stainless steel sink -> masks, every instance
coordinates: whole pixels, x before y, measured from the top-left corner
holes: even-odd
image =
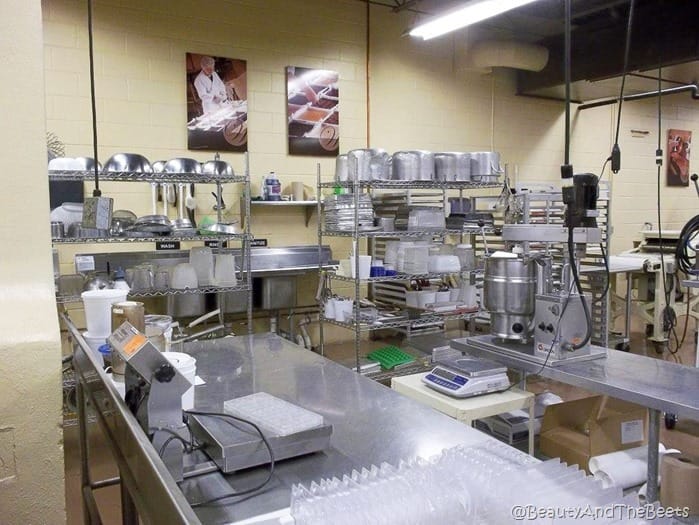
[[[296,303],[296,289],[295,276],[311,271],[316,271],[319,266],[319,251],[317,245],[304,245],[300,246],[252,248],[250,261],[253,286],[256,307],[267,309],[279,309],[293,307]],[[247,291],[222,293],[220,302],[216,303],[216,294],[208,294],[204,301],[200,296],[170,296],[166,298],[144,298],[148,312],[161,312],[178,317],[185,311],[187,317],[194,317],[220,306],[225,313],[234,313],[246,311],[247,305]],[[120,267],[124,269],[145,263],[169,267],[189,260],[189,250],[161,251],[84,254],[94,258],[95,270],[100,271],[115,270]],[[334,263],[330,246],[323,246],[320,252],[320,260],[324,267]],[[243,264],[242,251],[239,247],[234,249],[221,249],[223,253],[235,254],[237,266]]]

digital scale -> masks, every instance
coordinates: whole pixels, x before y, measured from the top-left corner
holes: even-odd
[[[494,361],[467,356],[441,358],[432,370],[422,378],[422,382],[435,390],[453,397],[464,398],[501,391],[510,387],[510,382],[507,376],[505,367]]]

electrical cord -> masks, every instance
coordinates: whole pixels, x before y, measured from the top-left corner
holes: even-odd
[[[545,360],[540,369],[536,372],[529,375],[540,375],[546,367],[547,365],[554,347],[559,336],[561,323],[559,322],[556,327],[551,344],[548,350]],[[565,313],[569,303],[571,295],[570,295],[573,289],[571,284],[568,295],[567,295],[562,308],[561,311],[560,319],[562,319]],[[518,382],[514,382],[506,389],[500,392],[506,392],[518,385]]]
[[[177,432],[171,429],[167,428],[161,428],[153,427],[149,428],[149,432],[163,432],[169,434],[170,436],[162,445],[159,452],[159,456],[161,457],[168,444],[173,440],[177,440],[181,442],[184,446],[185,452],[192,452],[194,449],[194,443],[193,443],[191,431],[190,432],[190,440],[188,441],[180,436]]]
[[[275,465],[275,459],[273,450],[268,440],[258,425],[246,419],[224,413],[193,410],[184,412],[189,415],[200,415],[218,418],[235,428],[239,428],[230,420],[241,422],[252,426],[259,435],[266,447],[268,451],[270,459],[268,474],[265,480],[251,488],[219,496],[203,501],[192,503],[191,507],[196,507],[205,506],[230,498],[254,493],[268,485],[273,476]]]
[[[92,0],[87,0],[88,16],[89,71],[90,83],[92,123],[93,144],[94,166],[94,179],[95,187],[93,191],[93,196],[97,197],[101,196],[101,191],[99,187],[99,172],[97,132],[96,100],[95,89],[94,59],[93,24]]]
[[[665,299],[665,306],[662,313],[664,331],[668,332],[672,335],[675,329],[676,319],[676,315],[673,309],[669,306],[671,290],[668,287],[667,283],[666,270],[663,247],[661,207],[661,173],[663,152],[661,143],[662,125],[662,62],[661,60],[658,69],[658,92],[657,115],[657,123],[658,127],[656,156],[657,174],[656,192],[658,228],[658,235],[660,250],[661,269],[663,288]]]
[[[685,224],[680,233],[675,251],[675,255],[678,267],[682,272],[688,275],[699,275],[699,270],[695,268],[695,262],[691,259],[696,259],[696,250],[691,243],[699,233],[699,215],[696,215]],[[694,252],[694,255],[690,255],[689,251]]]
[[[621,152],[619,146],[620,123],[622,111],[624,89],[626,76],[627,76],[629,60],[631,40],[634,10],[635,6],[635,0],[631,0],[629,10],[626,33],[624,57],[622,76],[619,98],[615,136],[615,140],[610,158],[612,163],[612,173],[618,173],[621,167]]]
[[[575,263],[575,258],[573,238],[573,227],[568,227],[568,249],[571,272],[573,275],[574,282],[579,294],[586,320],[587,326],[585,338],[580,343],[571,345],[573,350],[577,350],[584,347],[590,340],[592,335],[592,323],[591,314],[584,295],[580,281],[577,266]]]

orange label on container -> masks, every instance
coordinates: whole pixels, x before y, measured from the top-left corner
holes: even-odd
[[[129,340],[124,344],[123,349],[124,353],[130,356],[132,355],[145,343],[147,339],[144,335],[139,333],[135,335]]]

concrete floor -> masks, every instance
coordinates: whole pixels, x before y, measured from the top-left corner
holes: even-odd
[[[64,428],[64,446],[65,462],[67,521],[70,525],[82,523],[82,514],[80,494],[80,470],[78,449],[77,426]],[[633,324],[631,338],[631,352],[653,358],[679,362],[693,366],[695,359],[695,349],[693,324],[690,320],[688,334],[684,343],[676,354],[665,353],[661,355],[656,352],[653,344],[647,343],[640,324]],[[90,425],[91,470],[93,481],[118,475],[115,464],[96,424]],[[691,436],[699,436],[699,422],[683,420],[679,422],[676,431],[661,430],[661,441],[668,446],[682,449],[691,446],[696,448],[697,441],[693,441]],[[536,376],[528,377],[527,390],[536,393],[548,391],[559,394],[565,401],[590,396],[590,392]],[[121,516],[118,486],[96,490],[96,498],[105,525],[121,524]],[[350,366],[354,364],[354,346],[353,342],[339,344],[327,345],[325,353],[326,357]],[[362,352],[366,353],[372,349],[391,344],[400,343],[395,339],[362,342]],[[678,333],[681,338],[684,325],[684,318],[679,319]]]

